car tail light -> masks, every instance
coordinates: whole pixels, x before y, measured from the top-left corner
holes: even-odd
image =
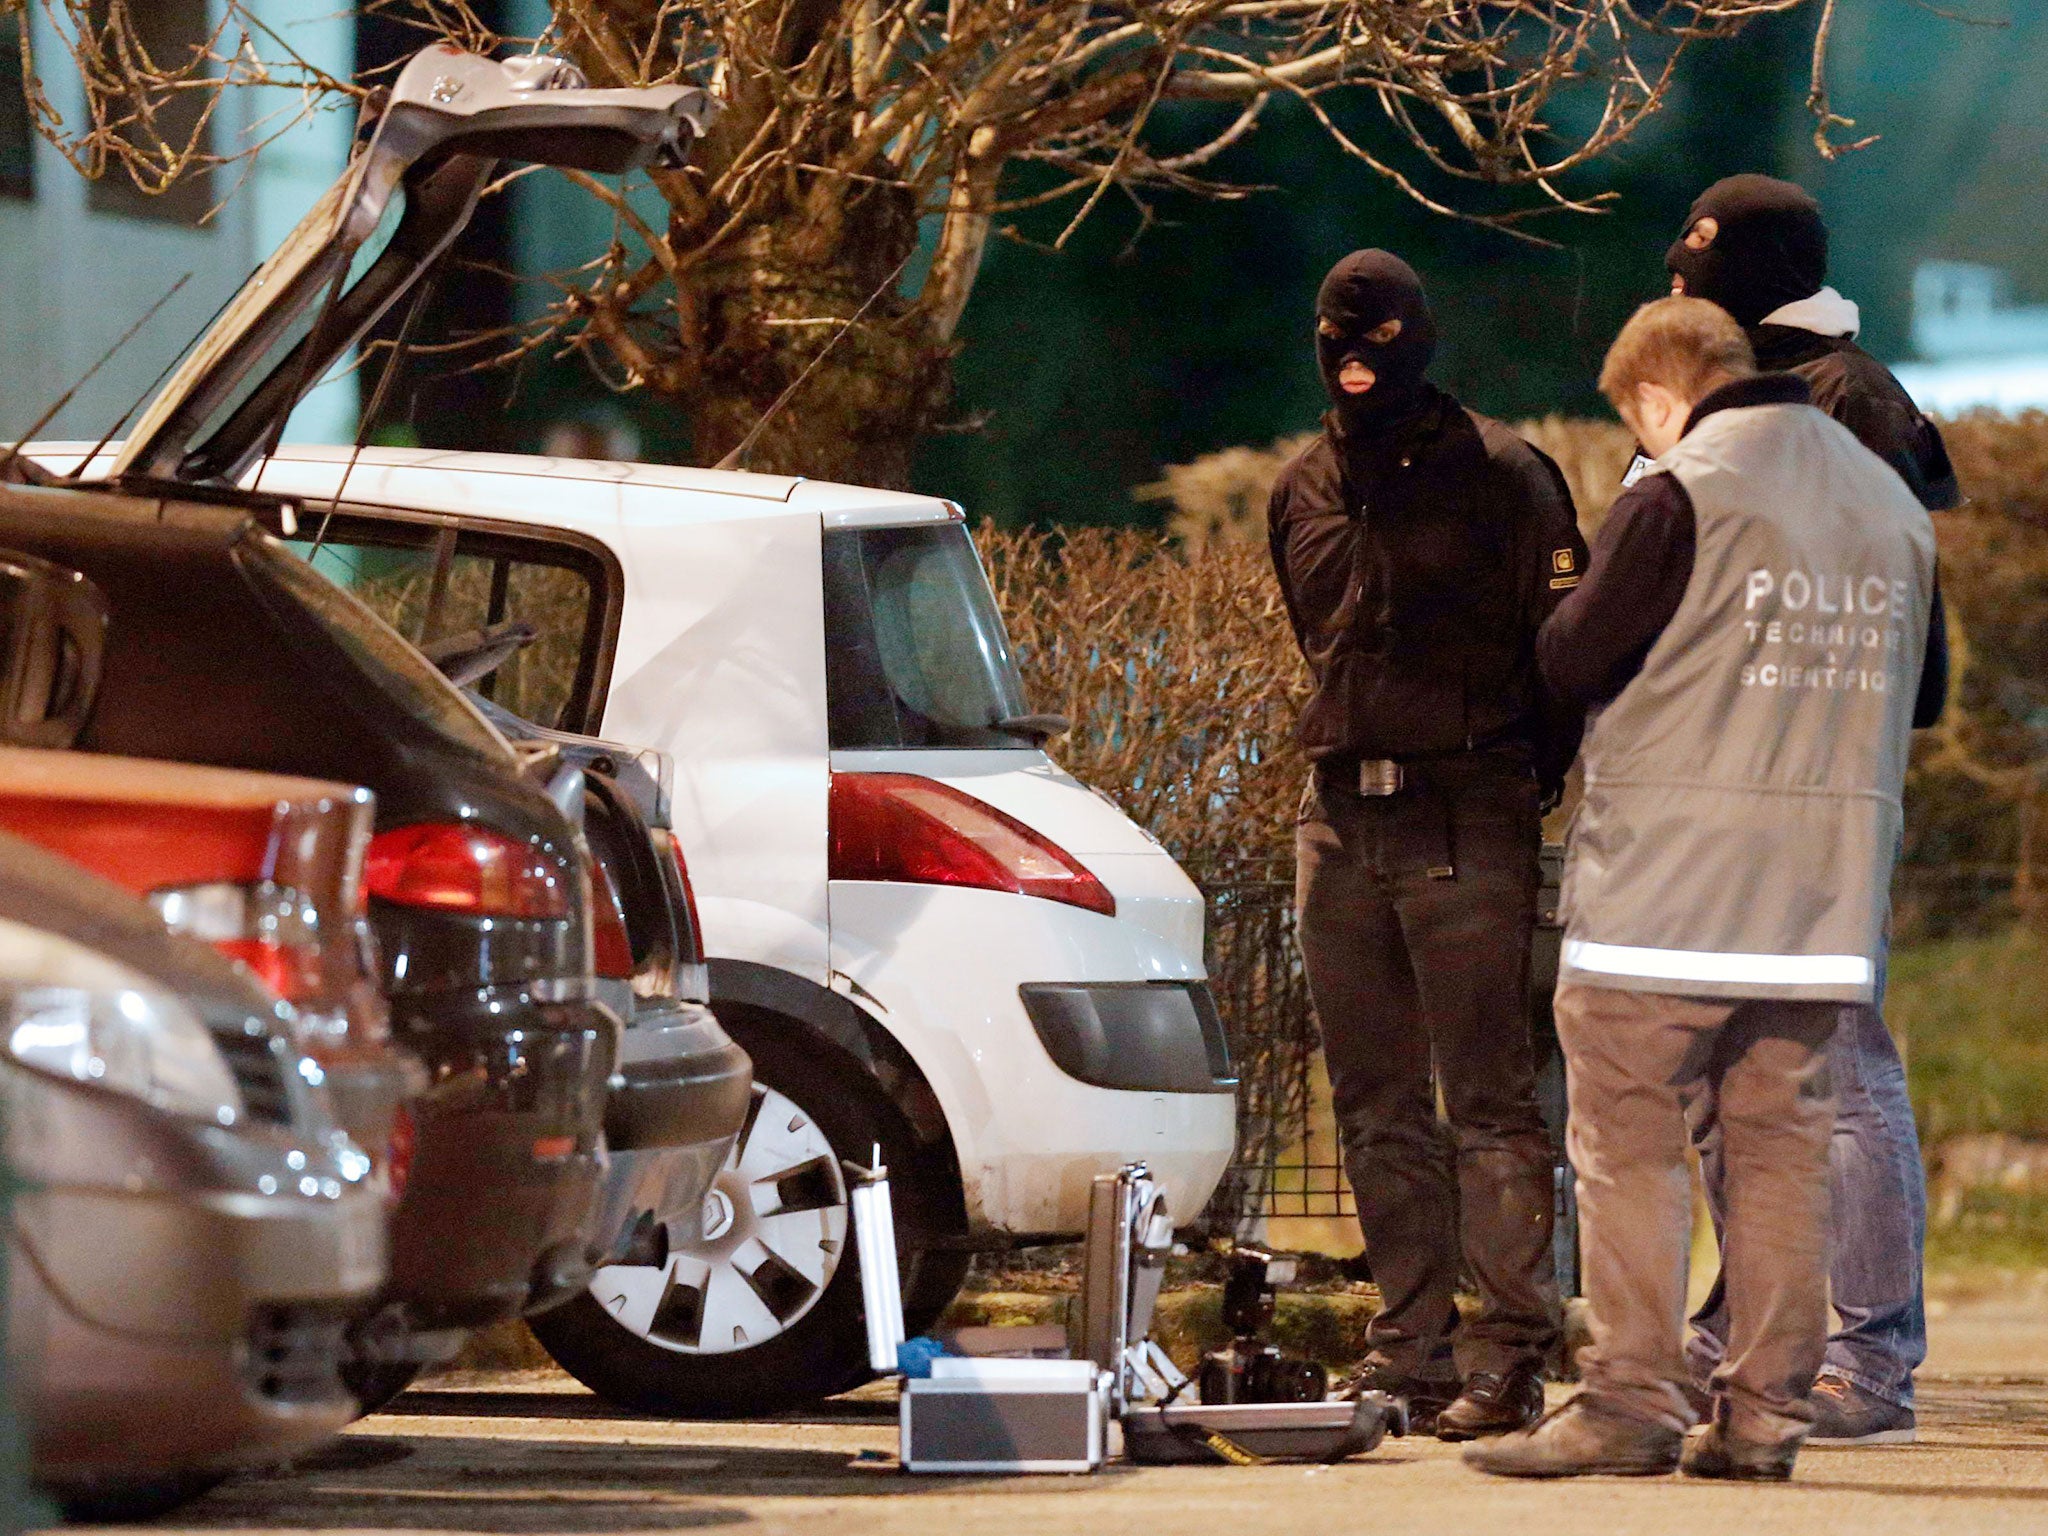
[[[372,897],[400,905],[479,915],[538,920],[565,919],[570,913],[574,886],[567,867],[546,852],[488,828],[462,824],[427,823],[396,828],[377,834],[371,841],[365,866],[365,886]]]
[[[893,773],[832,775],[830,807],[830,875],[832,879],[901,882],[965,886],[1046,898],[1114,916],[1115,900],[1101,882],[1074,858],[1025,824],[954,788],[924,777]]]
[[[592,900],[591,904],[594,975],[607,978],[628,979],[634,975],[635,965],[625,920],[623,903],[613,876],[601,860],[593,860]]]
[[[387,1173],[391,1198],[394,1202],[402,1197],[408,1182],[417,1144],[416,1124],[409,1108],[401,1103],[394,1118],[387,1153]]]
[[[705,957],[703,929],[686,860],[679,842],[673,833],[661,833],[660,837],[665,846],[676,876],[689,932],[683,938],[684,953],[679,958],[679,963],[691,964],[702,963]]]
[[[236,879],[252,881],[272,873],[279,831],[277,805],[202,805],[153,802],[147,798],[99,799],[39,794],[32,789],[18,794],[0,794],[0,828],[66,857],[140,895],[157,889]]]
[[[294,1003],[322,996],[323,960],[317,916],[297,892],[269,882],[248,885],[230,882],[211,882],[153,890],[148,898],[169,930],[200,939],[248,968],[273,995]]]

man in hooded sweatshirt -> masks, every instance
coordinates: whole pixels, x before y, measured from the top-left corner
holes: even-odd
[[[1830,1154],[1833,1203],[1831,1292],[1839,1322],[1815,1391],[1815,1439],[1854,1443],[1902,1442],[1914,1439],[1913,1373],[1927,1352],[1922,1272],[1925,1220],[1924,1174],[1904,1067],[1882,1018],[1882,971],[1875,1003],[1844,1007],[1832,1052],[1839,1111]],[[1927,511],[1947,509],[1960,501],[1956,479],[1938,431],[1884,366],[1857,346],[1858,307],[1827,285],[1828,236],[1817,202],[1797,185],[1749,173],[1718,181],[1697,199],[1666,259],[1674,293],[1710,300],[1743,325],[1761,371],[1801,377],[1813,401],[1892,467]],[[1729,1326],[1724,1290],[1718,1282],[1696,1317],[1687,1353],[1697,1382],[1706,1382],[1725,1357]],[[1722,1224],[1720,1128],[1711,1118],[1700,1127],[1700,1151],[1717,1228]],[[1938,587],[1929,644],[1933,713],[1915,724],[1932,724],[1947,674]]]
[[[1554,463],[1499,424],[1468,411],[1425,379],[1437,332],[1419,277],[1395,255],[1368,249],[1339,261],[1318,292],[1315,344],[1331,407],[1318,437],[1281,472],[1268,506],[1272,560],[1314,684],[1297,729],[1314,767],[1297,820],[1298,906],[1305,967],[1320,1026],[1350,1184],[1381,1304],[1355,1386],[1406,1395],[1418,1423],[1456,1440],[1519,1429],[1542,1410],[1541,1366],[1559,1327],[1551,1254],[1554,1155],[1538,1109],[1526,1000],[1539,877],[1540,807],[1557,792],[1578,745],[1579,714],[1546,703],[1533,661],[1536,630],[1579,579],[1586,558],[1567,488]],[[1452,1297],[1462,1258],[1481,1296],[1478,1314],[1461,1327]],[[1437,1120],[1440,1087],[1452,1144]]]

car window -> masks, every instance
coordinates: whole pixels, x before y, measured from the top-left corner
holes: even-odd
[[[253,533],[240,544],[246,566],[275,583],[337,643],[355,665],[377,682],[381,691],[412,718],[484,756],[500,762],[514,762],[513,749],[454,686],[410,644],[349,591],[322,576],[278,541],[262,533]]]
[[[917,747],[1032,747],[1037,739],[1000,723],[1027,714],[1021,679],[999,614],[967,529],[959,523],[898,528],[828,531],[824,560],[830,736],[834,749]]]
[[[588,552],[560,543],[485,532],[447,520],[404,520],[350,515],[335,517],[318,543],[302,534],[285,545],[360,600],[414,646],[453,641],[508,622],[529,624],[538,635],[474,685],[478,693],[524,719],[550,728],[583,730],[604,629],[601,566]]]
[[[322,281],[321,298],[297,313],[269,337],[257,362],[212,403],[192,436],[195,462],[207,458],[206,444],[251,403],[252,398],[325,316],[329,297],[356,287],[384,254],[403,219],[407,200],[403,187],[394,190],[377,223],[351,255],[345,272],[336,285],[337,254],[328,244],[334,219],[339,216],[346,182],[336,182],[267,263],[277,269],[267,281],[249,283],[235,302],[246,307],[268,302],[275,283],[290,280],[301,269]],[[309,377],[296,381],[301,402],[325,385],[340,388],[340,373],[357,365],[347,360],[332,370],[327,380]],[[185,362],[175,385],[187,370],[203,370],[213,359],[201,351]]]

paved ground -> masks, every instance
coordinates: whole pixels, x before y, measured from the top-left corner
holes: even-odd
[[[2048,1317],[2037,1307],[2003,1312],[1991,1304],[1940,1318],[1922,1402],[1923,1443],[1910,1447],[1808,1451],[1794,1486],[1769,1489],[1616,1479],[1545,1485],[1509,1484],[1477,1476],[1435,1441],[1396,1442],[1340,1468],[1114,1469],[1093,1477],[950,1480],[906,1477],[895,1470],[892,1403],[844,1398],[799,1421],[739,1425],[669,1423],[616,1414],[562,1379],[527,1373],[409,1395],[316,1459],[289,1471],[237,1479],[164,1525],[192,1531],[338,1530],[611,1533],[745,1526],[762,1536],[819,1531],[917,1536],[989,1531],[1126,1536],[1154,1531],[1195,1536],[1375,1536],[1379,1533],[1497,1531],[1517,1536],[1621,1536],[1678,1531],[1688,1536],[1802,1536],[2048,1532]]]

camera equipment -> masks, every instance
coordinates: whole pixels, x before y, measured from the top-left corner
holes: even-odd
[[[1198,1373],[1198,1390],[1203,1404],[1320,1403],[1328,1394],[1327,1372],[1319,1363],[1286,1355],[1264,1337],[1274,1320],[1277,1286],[1293,1282],[1296,1262],[1245,1246],[1233,1250],[1222,1296],[1222,1318],[1235,1337],[1230,1347],[1205,1354]]]
[[[1110,1447],[1108,1420],[1120,1419],[1124,1454],[1133,1462],[1259,1464],[1271,1461],[1335,1461],[1374,1450],[1386,1435],[1407,1433],[1406,1403],[1373,1390],[1341,1402],[1324,1401],[1326,1378],[1320,1365],[1286,1356],[1261,1337],[1274,1317],[1274,1286],[1293,1279],[1293,1263],[1247,1247],[1233,1253],[1223,1307],[1235,1342],[1203,1361],[1200,1402],[1180,1401],[1192,1385],[1149,1332],[1174,1235],[1163,1191],[1142,1163],[1094,1180],[1078,1328],[1079,1360],[935,1358],[929,1376],[904,1380],[899,1404],[902,1465],[911,1472],[1088,1471],[1101,1466]],[[874,1276],[862,1267],[866,1303],[887,1315],[869,1341],[876,1370],[903,1365],[892,1254]],[[863,1244],[874,1232],[879,1247],[884,1208],[858,1229]]]

